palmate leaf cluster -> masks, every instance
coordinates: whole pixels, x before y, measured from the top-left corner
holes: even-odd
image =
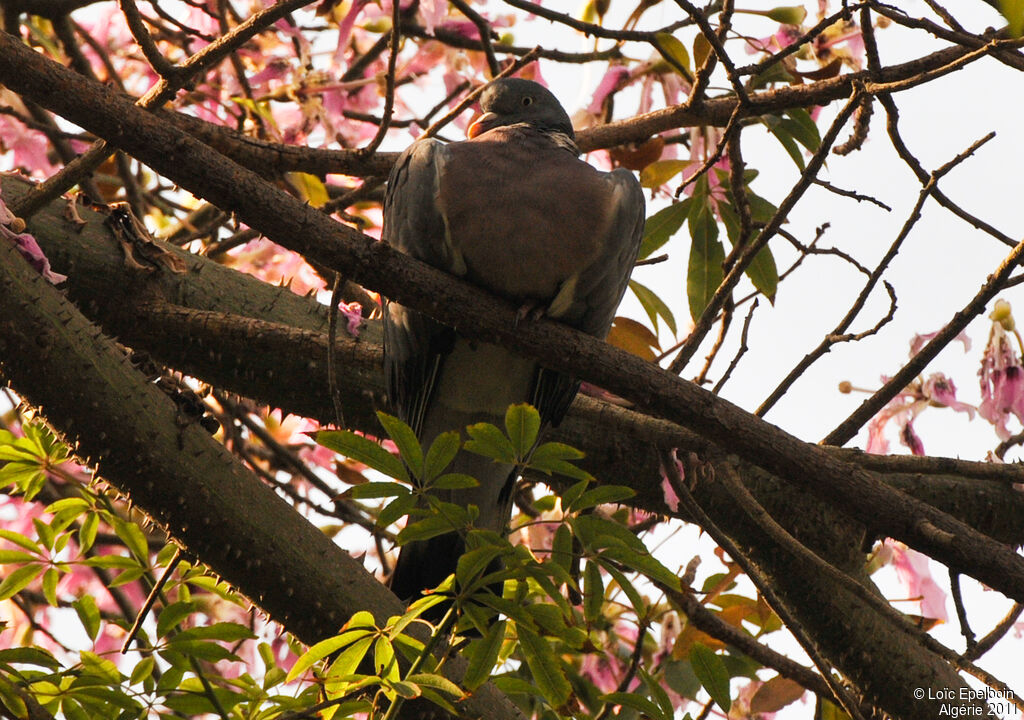
[[[348,494],[361,499],[385,499],[376,520],[382,527],[409,518],[397,537],[400,544],[454,529],[467,532],[468,551],[460,559],[455,576],[379,628],[369,613],[356,613],[338,634],[305,650],[281,637],[229,587],[189,560],[107,490],[78,476],[67,449],[41,425],[27,425],[23,438],[5,435],[3,475],[14,498],[47,491],[61,493],[33,523],[34,537],[2,529],[0,601],[41,592],[44,600],[37,630],[23,637],[23,647],[0,650],[0,700],[15,713],[37,705],[54,716],[72,718],[134,718],[221,713],[230,718],[276,718],[315,705],[325,717],[386,716],[405,701],[422,699],[454,711],[453,704],[489,679],[531,713],[543,717],[595,717],[615,707],[619,717],[672,718],[681,697],[707,696],[727,710],[730,676],[756,677],[757,664],[690,627],[676,638],[663,629],[677,617],[666,601],[652,599],[650,581],[678,586],[678,576],[650,553],[630,523],[636,519],[618,503],[634,494],[627,488],[593,483],[573,462],[580,452],[559,443],[538,443],[539,415],[526,405],[510,407],[504,429],[482,424],[468,428],[467,450],[562,477],[562,493],[537,493],[532,508],[552,519],[520,520],[544,527],[551,546],[533,548],[472,528],[473,510],[436,502],[424,490],[473,484],[473,478],[443,473],[461,444],[458,431],[443,435],[424,453],[405,424],[382,413],[381,422],[402,454],[391,454],[371,439],[346,431],[320,431],[317,441],[396,479],[353,485]],[[150,614],[134,619],[107,608],[110,603],[85,591],[71,601],[60,588],[84,574],[99,573],[110,593],[151,591],[160,582]],[[780,627],[774,614],[742,597],[718,594],[708,607],[747,620],[767,633]],[[455,646],[469,663],[459,685],[441,674]],[[588,665],[596,663],[616,671],[620,686],[605,687]],[[448,614],[435,626],[426,625],[420,615],[439,604]],[[727,588],[733,579],[719,575],[708,579],[708,590]],[[60,627],[62,636],[80,636],[73,648],[49,634]],[[114,638],[120,645],[133,623],[138,625],[127,648],[111,647]]]

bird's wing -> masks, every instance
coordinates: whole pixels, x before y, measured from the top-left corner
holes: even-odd
[[[610,185],[613,206],[606,232],[599,245],[600,250],[592,262],[567,281],[549,311],[552,316],[579,330],[603,339],[611,326],[617,308],[625,292],[639,249],[645,221],[645,200],[641,186],[630,170],[618,169],[604,175],[604,181]],[[580,382],[570,377],[544,368],[539,368],[535,385],[533,402],[545,420],[557,426],[574,398]]]
[[[446,161],[446,146],[437,140],[429,139],[414,143],[401,154],[389,177],[384,203],[383,240],[402,252],[445,271],[460,274],[448,243],[444,218],[437,205],[438,179]],[[388,396],[395,411],[419,435],[443,357],[451,350],[455,337],[454,331],[426,316],[394,302],[384,304],[385,379]]]

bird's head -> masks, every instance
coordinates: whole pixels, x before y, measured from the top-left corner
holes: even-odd
[[[492,83],[482,94],[480,102],[483,113],[467,130],[468,137],[473,138],[495,128],[523,123],[543,131],[563,133],[571,140],[575,138],[570,118],[552,93],[536,82],[519,78],[503,78]]]

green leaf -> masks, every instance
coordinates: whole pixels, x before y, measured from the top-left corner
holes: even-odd
[[[538,411],[529,404],[523,403],[508,406],[505,417],[505,426],[517,460],[526,458],[536,441],[541,427],[541,419]]]
[[[80,497],[70,497],[68,498],[63,498],[52,503],[46,507],[45,511],[56,515],[65,512],[70,513],[76,516],[90,509],[88,501]]]
[[[286,679],[287,683],[293,681],[318,662],[339,650],[365,638],[372,641],[373,629],[356,625],[352,622],[360,613],[356,613],[345,626],[354,628],[333,637],[326,639],[315,644],[295,662]]]
[[[479,481],[475,478],[469,475],[460,473],[448,473],[438,477],[430,484],[431,488],[439,490],[467,489],[479,486]]]
[[[374,644],[374,671],[380,677],[390,681],[398,681],[401,677],[395,655],[394,648],[390,640],[385,635],[377,638]]]
[[[493,684],[504,694],[509,695],[523,695],[531,697],[535,696],[536,692],[536,686],[524,678],[517,677],[510,675],[502,675],[492,679]]]
[[[98,533],[99,525],[99,513],[95,512],[89,512],[84,517],[78,531],[78,542],[80,552],[85,553],[91,549]]]
[[[94,653],[86,651],[80,651],[80,658],[84,668],[89,674],[115,685],[120,683],[124,678],[113,662],[102,657]]]
[[[459,432],[455,431],[443,432],[435,438],[427,452],[423,470],[423,482],[428,484],[445,470],[454,459],[461,445],[461,437]]]
[[[379,421],[397,447],[402,458],[415,478],[423,478],[423,451],[412,429],[399,419],[384,412],[376,412]]]
[[[18,718],[26,718],[30,717],[28,709],[24,701],[19,694],[20,690],[15,690],[15,686],[7,681],[3,676],[0,676],[0,703]]]
[[[457,698],[465,697],[465,693],[456,685],[446,678],[440,675],[431,673],[418,673],[407,676],[406,681],[421,687],[429,688],[443,692]]]
[[[496,545],[487,544],[464,553],[458,559],[456,571],[456,577],[461,588],[471,592],[478,579],[482,578],[493,561],[504,553],[504,548]]]
[[[646,259],[659,249],[680,229],[687,218],[692,199],[688,197],[678,202],[674,202],[647,218],[641,243],[638,259]]]
[[[486,423],[477,423],[467,427],[467,432],[471,439],[465,443],[464,449],[475,454],[491,458],[503,463],[514,464],[516,460],[515,448],[502,431],[492,424]]]
[[[451,519],[442,515],[432,514],[405,527],[399,532],[396,538],[400,546],[412,542],[426,540],[447,533],[455,531],[459,526]]]
[[[475,689],[487,681],[495,665],[505,637],[505,621],[500,621],[491,625],[482,637],[473,641],[467,649],[465,655],[468,662],[468,666],[462,681],[464,686],[471,691]]]
[[[1024,32],[1024,0],[999,0],[999,9],[1001,13],[1007,21],[1009,34],[1014,38],[1020,37]]]
[[[781,24],[800,26],[803,22],[807,15],[807,11],[806,7],[799,5],[793,6],[781,6],[765,11],[765,16],[772,20]]]
[[[635,496],[635,491],[628,487],[613,485],[603,485],[584,492],[571,506],[569,510],[577,512],[603,504],[617,503]]]
[[[190,657],[211,662],[217,662],[223,660],[240,661],[238,657],[228,649],[213,641],[193,638],[188,636],[184,633],[180,633],[169,640],[161,652],[162,656],[166,659],[174,654],[179,654],[186,657]]]
[[[58,604],[58,600],[56,592],[56,587],[61,573],[54,567],[49,567],[43,575],[42,586],[44,596],[49,604],[54,607]]]
[[[729,690],[730,677],[721,657],[700,642],[695,642],[691,650],[689,658],[696,676],[712,698],[727,714],[731,706],[731,698]]]
[[[815,151],[820,147],[821,141],[820,133],[817,125],[807,110],[803,108],[792,108],[783,112],[789,119],[784,119],[783,123],[792,136],[801,144],[810,151]]]
[[[57,534],[57,530],[50,524],[44,522],[38,518],[33,518],[32,522],[37,534],[40,544],[49,551],[53,551]]]
[[[377,499],[385,497],[392,497],[408,495],[409,491],[407,487],[393,482],[368,482],[353,486],[346,491],[346,495],[354,499]]]
[[[376,525],[380,528],[385,528],[396,522],[402,517],[410,513],[416,506],[417,501],[415,496],[410,493],[398,497],[383,508],[378,514]]]
[[[373,634],[368,634],[349,645],[332,664],[328,672],[328,676],[343,677],[353,674],[363,660],[374,640]]]
[[[613,546],[620,546],[636,553],[648,554],[646,546],[637,536],[621,523],[600,516],[596,514],[586,514],[575,517],[570,520],[577,535],[586,548],[596,550]]]
[[[29,664],[47,668],[51,670],[56,670],[60,667],[60,663],[47,651],[39,648],[31,647],[19,647],[0,650],[0,664]]]
[[[6,600],[18,593],[30,584],[38,575],[42,573],[44,566],[37,563],[32,563],[13,570],[0,584],[0,600]]]
[[[371,468],[391,477],[401,480],[408,483],[410,479],[406,468],[401,459],[393,455],[378,444],[366,438],[346,430],[320,431],[316,433],[315,438],[317,443],[332,450],[366,465]]]
[[[661,711],[658,705],[646,698],[636,693],[620,692],[614,692],[601,696],[601,701],[630,708],[637,711],[653,720],[659,720],[666,717]]]
[[[216,622],[212,624],[191,628],[180,633],[177,637],[182,637],[209,640],[216,640],[233,643],[245,640],[251,640],[257,637],[248,627],[235,622]]]
[[[147,655],[138,662],[131,672],[130,681],[131,685],[142,683],[151,676],[155,667],[155,658],[151,655]]]
[[[585,620],[591,624],[601,616],[604,602],[604,586],[600,566],[592,561],[588,561],[584,570],[584,600],[583,607]]]
[[[559,708],[565,704],[571,692],[571,688],[558,659],[548,642],[533,631],[524,625],[517,623],[516,629],[523,655],[529,668],[536,687],[552,708]]]
[[[655,329],[658,327],[658,317],[663,318],[670,331],[675,335],[677,331],[677,325],[671,310],[661,297],[645,286],[632,279],[629,282],[629,286],[643,307]]]
[[[655,189],[665,184],[676,175],[681,172],[691,164],[689,161],[674,159],[668,159],[664,160],[659,160],[649,164],[640,173],[640,181],[642,186],[646,188]]]
[[[573,540],[571,528],[566,524],[562,523],[556,529],[553,540],[550,558],[552,562],[558,564],[565,572],[569,572],[572,566],[573,552]]]
[[[761,292],[773,305],[778,286],[779,276],[777,267],[769,246],[765,245],[755,256],[744,272],[756,289]]]
[[[113,528],[118,537],[124,542],[126,546],[135,558],[143,565],[148,565],[149,551],[147,539],[141,529],[134,523],[114,517],[112,521]]]
[[[790,125],[785,124],[782,119],[777,116],[771,115],[766,115],[761,117],[761,121],[777,139],[797,166],[802,172],[805,168],[805,162],[802,151],[793,136]]]
[[[690,70],[690,59],[688,50],[682,42],[669,33],[660,32],[655,34],[655,48],[669,63],[678,73],[688,80],[692,80],[692,74]]]
[[[35,553],[31,553],[15,550],[0,550],[0,564],[20,564],[26,562],[33,562],[39,560],[39,556]]]
[[[687,277],[687,293],[691,317],[696,320],[700,317],[724,278],[722,264],[725,258],[724,247],[718,239],[718,226],[709,204],[706,200],[701,202],[695,202],[688,218],[691,240]],[[707,180],[702,178],[698,184]]]
[[[587,487],[591,482],[590,480],[581,480],[573,485],[561,494],[561,498],[563,507],[568,508],[572,506],[585,491]]]
[[[555,442],[546,442],[537,447],[530,458],[528,465],[531,469],[537,470],[549,475],[554,473],[579,480],[593,480],[592,476],[588,472],[567,461],[582,459],[585,453],[567,444]]]
[[[647,613],[647,605],[642,596],[624,574],[610,563],[604,562],[599,558],[595,560],[612,578],[619,587],[626,595],[638,615],[643,616]]]

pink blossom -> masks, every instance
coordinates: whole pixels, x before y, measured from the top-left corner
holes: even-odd
[[[354,0],[351,7],[346,15],[339,24],[338,29],[338,35],[337,48],[335,54],[335,59],[338,65],[348,47],[351,34],[353,27],[358,16],[366,5],[369,0]]]
[[[1017,417],[1018,421],[1024,422],[1024,368],[1022,368],[1021,359],[1012,346],[1006,325],[1014,334],[1012,316],[1005,320],[997,320],[992,327],[979,372],[981,388],[982,402],[978,409],[980,415],[994,425],[999,439],[1006,440],[1011,434],[1006,424],[1011,414]],[[1001,310],[997,302],[997,309],[992,315]],[[1009,307],[1006,303],[1006,313]]]
[[[468,20],[449,20],[439,25],[438,28],[449,33],[460,36],[466,39],[475,41],[480,39],[479,28],[472,22]]]
[[[945,622],[949,619],[946,610],[945,594],[931,576],[928,557],[900,543],[890,540],[885,540],[892,552],[891,562],[909,597],[920,601],[920,612],[922,616]]]
[[[357,302],[350,303],[339,303],[339,312],[346,318],[346,328],[349,335],[353,337],[358,337],[360,328],[363,323],[362,310],[361,304]]]
[[[302,295],[323,289],[325,285],[323,281],[304,260],[301,256],[264,239],[257,239],[248,243],[239,250],[231,253],[234,268],[258,277],[269,283],[287,284],[293,292]]]
[[[631,653],[637,640],[637,626],[619,621],[608,634],[607,632],[603,652],[588,653],[583,656],[580,668],[580,674],[591,681],[598,689],[605,693],[616,691],[625,675]],[[630,690],[639,685],[639,680],[634,677],[626,691]]]
[[[56,171],[56,166],[50,162],[48,154],[48,140],[43,133],[29,128],[16,119],[6,115],[0,115],[0,147],[10,153],[13,162],[12,167],[23,168],[27,173],[37,176],[47,176]],[[7,91],[0,91],[0,98],[4,101],[9,100]]]
[[[423,20],[423,23],[428,33],[432,33],[435,26],[441,24],[447,14],[448,4],[447,0],[420,0],[419,7],[419,12]]]
[[[925,345],[928,342],[938,335],[941,330],[924,334],[915,334],[910,343],[910,355],[914,357]],[[955,339],[963,344],[965,353],[970,351],[972,345],[970,337],[966,334],[965,330],[957,335]]]
[[[666,469],[662,466],[661,470],[662,476],[661,486],[665,503],[668,508],[673,512],[678,511],[679,503],[679,498],[670,480]],[[681,480],[685,480],[685,469],[681,461],[673,454],[672,456],[678,476]]]
[[[925,455],[923,443],[913,427],[913,423],[919,414],[930,407],[947,407],[958,412],[966,412],[972,418],[975,408],[956,399],[956,387],[952,380],[941,373],[934,373],[924,380],[920,379],[914,381],[895,397],[873,418],[868,427],[869,435],[866,451],[877,454],[886,454],[890,448],[884,434],[884,430],[890,420],[895,420],[898,426],[898,432],[902,444],[909,448],[914,455]]]
[[[22,255],[45,279],[53,284],[57,284],[67,279],[65,275],[52,271],[49,261],[33,236],[28,233],[20,232],[24,227],[24,222],[14,216],[0,196],[0,237],[10,241],[14,244]]]
[[[924,382],[922,386],[922,395],[934,405],[944,406],[958,412],[966,412],[971,419],[973,419],[975,410],[974,406],[956,400],[956,388],[953,380],[941,373],[933,373]]]
[[[594,93],[591,103],[587,108],[587,112],[598,116],[602,111],[603,104],[606,98],[611,94],[621,88],[622,84],[629,78],[630,74],[628,67],[619,65],[609,67]]]

